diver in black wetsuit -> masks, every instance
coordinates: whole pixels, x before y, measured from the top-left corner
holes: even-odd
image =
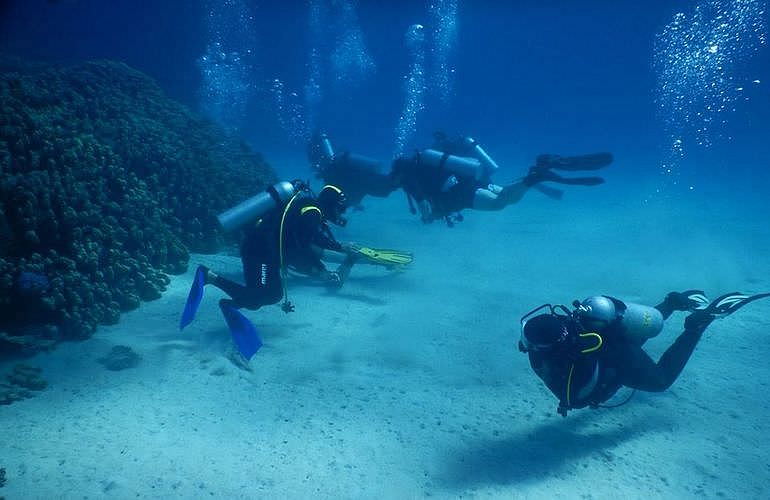
[[[704,331],[714,319],[728,315],[750,302],[770,295],[768,293],[749,296],[737,292],[723,295],[710,304],[702,291],[670,292],[661,303],[653,307],[623,302],[612,297],[602,296],[591,297],[580,303],[575,300],[573,312],[562,306],[543,305],[522,317],[522,331],[519,349],[528,354],[531,367],[559,400],[558,412],[565,416],[569,410],[588,407],[597,408],[608,400],[623,386],[642,391],[660,392],[669,388],[677,378],[690,358]],[[685,320],[684,330],[656,363],[642,348],[645,341],[662,331],[663,323],[675,311],[691,311]],[[547,313],[534,315],[547,309]]]
[[[307,186],[298,181],[280,182],[219,216],[220,223],[225,230],[233,230],[249,223],[241,248],[241,254],[245,285],[232,281],[213,272],[205,266],[198,266],[180,321],[180,330],[192,322],[203,297],[205,285],[212,285],[224,291],[230,298],[220,300],[219,304],[237,347],[245,359],[250,359],[262,345],[256,327],[238,310],[242,308],[255,310],[263,306],[278,303],[283,298],[282,309],[288,313],[295,309],[287,297],[284,272],[288,268],[316,277],[335,287],[341,286],[347,277],[357,257],[356,253],[340,244],[331,233],[328,222],[343,226],[346,222],[343,216],[346,206],[345,196],[337,186],[325,185],[316,199]],[[336,271],[327,270],[321,259],[324,249],[348,255]]]
[[[397,158],[393,163],[392,171],[393,183],[402,187],[407,195],[412,212],[417,213],[413,203],[417,203],[423,222],[428,223],[443,218],[450,226],[454,221],[463,220],[459,212],[465,209],[496,211],[519,201],[530,188],[534,187],[552,198],[561,199],[562,191],[553,188],[539,185],[544,182],[589,186],[601,184],[605,181],[600,177],[562,177],[552,170],[580,171],[603,168],[612,162],[612,154],[606,153],[569,157],[554,155],[540,155],[525,177],[518,181],[502,187],[492,182],[492,176],[499,167],[474,139],[467,137],[452,139],[441,133],[437,133],[433,148],[416,152],[413,156]]]
[[[326,184],[332,184],[341,188],[345,194],[350,206],[360,209],[363,198],[368,195],[383,198],[388,196],[399,187],[390,173],[384,171],[382,163],[374,159],[346,151],[335,153],[326,134],[316,133],[309,144],[308,149],[308,157],[312,168],[315,172],[317,177],[321,178]]]
[[[308,189],[296,197],[284,211],[276,210],[261,219],[247,231],[241,246],[241,254],[245,286],[216,274],[205,267],[205,283],[219,288],[229,295],[234,307],[254,310],[264,305],[275,304],[284,296],[285,290],[281,269],[285,267],[319,279],[333,287],[341,287],[354,264],[354,256],[347,253],[331,232],[328,222],[342,226],[346,223],[343,215],[346,208],[346,197],[340,189],[332,185],[326,185],[315,199]],[[329,271],[321,259],[323,249],[349,254],[336,271]],[[288,301],[282,306],[287,313],[295,308]]]

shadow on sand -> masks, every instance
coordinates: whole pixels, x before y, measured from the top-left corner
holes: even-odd
[[[598,462],[595,466],[606,466],[615,459],[612,449],[622,442],[633,439],[667,425],[656,416],[652,421],[638,416],[631,421],[622,425],[616,423],[599,426],[594,423],[599,416],[591,411],[562,420],[553,420],[513,436],[496,439],[484,439],[470,443],[463,448],[452,450],[439,474],[444,487],[462,490],[474,487],[536,482],[561,473],[568,473],[579,464],[586,465],[587,461]]]

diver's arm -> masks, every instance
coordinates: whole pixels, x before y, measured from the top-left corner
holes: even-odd
[[[345,249],[341,243],[337,241],[330,229],[326,223],[321,223],[321,225],[316,232],[312,244],[317,246],[323,249],[342,253],[346,253]]]
[[[434,214],[432,205],[427,199],[423,199],[417,203],[421,218],[422,222],[427,224],[432,222],[438,218]]]
[[[355,262],[355,256],[349,255],[338,267],[336,271],[329,271],[321,262],[319,268],[312,275],[332,287],[337,288],[341,287],[347,279]]]

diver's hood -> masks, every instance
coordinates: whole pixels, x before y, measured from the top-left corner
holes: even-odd
[[[562,305],[543,304],[523,316],[520,321],[521,329],[519,348],[521,352],[536,352],[553,351],[565,345],[571,332],[575,330],[572,312]]]

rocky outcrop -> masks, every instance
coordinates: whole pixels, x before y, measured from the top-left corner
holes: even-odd
[[[275,181],[271,168],[257,155],[213,124],[166,97],[150,78],[120,63],[94,62],[66,68],[6,66],[0,74],[0,351],[34,350],[37,339],[41,348],[59,340],[90,337],[97,325],[117,323],[121,312],[136,308],[141,302],[158,298],[169,282],[167,274],[181,273],[186,269],[189,251],[216,252],[225,241],[216,226],[215,215]]]

